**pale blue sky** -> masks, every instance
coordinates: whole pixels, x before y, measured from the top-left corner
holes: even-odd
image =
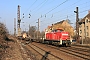
[[[20,11],[22,22],[26,22],[25,23],[21,23],[21,29],[23,30],[27,29],[25,30],[28,30],[28,25],[30,24],[32,26],[37,26],[37,23],[36,23],[39,17],[40,19],[40,29],[41,31],[45,29],[47,26],[60,21],[67,19],[67,15],[69,20],[70,19],[72,23],[74,23],[72,26],[76,25],[75,24],[75,16],[74,10],[76,10],[76,7],[79,7],[79,18],[83,18],[84,16],[88,14],[88,10],[90,10],[90,0],[0,0],[0,21],[5,23],[7,28],[8,28],[9,32],[10,30],[12,34],[14,30],[14,18],[18,19],[17,18],[17,7],[18,5],[22,6],[20,8],[21,13]],[[23,15],[23,12],[25,17],[24,19],[22,19]],[[31,14],[31,18],[27,18],[29,17],[29,13]],[[41,16],[42,14],[42,18],[40,18]],[[46,14],[46,18],[45,16]]]

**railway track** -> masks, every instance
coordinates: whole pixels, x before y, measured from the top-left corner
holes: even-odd
[[[35,54],[32,53],[30,49],[31,48],[26,47],[28,46],[23,46],[23,48],[24,48],[26,52],[25,52],[30,58],[30,60],[36,60],[36,58]],[[28,57],[27,59],[29,60]]]
[[[90,49],[89,49],[81,48],[83,49],[79,48],[75,47],[76,46],[72,47],[66,47],[68,48],[64,47],[58,47],[50,45],[46,45],[50,48],[55,49],[63,52],[76,57],[80,58],[84,60],[90,60],[90,52],[89,54],[90,50]],[[38,46],[38,48],[39,48],[39,47]]]
[[[84,53],[84,52],[88,54],[89,52],[90,54],[90,48],[86,49],[82,47],[83,48],[77,48],[77,46],[73,46],[69,48],[68,46],[68,50],[69,49],[78,51]]]
[[[49,47],[49,48],[57,50],[65,53],[66,54],[72,55],[74,57],[81,58],[79,59],[86,60],[90,60],[90,48],[83,46],[85,47],[81,46],[77,46],[67,47],[58,47],[50,45],[33,42],[36,43],[36,45],[32,43],[31,43],[26,46],[30,47],[27,49],[31,49],[30,48],[34,50],[35,51],[37,51],[35,52],[39,54],[36,54],[41,56],[39,60],[63,60],[63,58],[59,57],[52,53],[51,52],[53,51],[47,51],[42,48],[39,46],[37,44],[43,45]],[[51,59],[51,57],[52,57],[52,58]]]
[[[41,60],[64,60],[62,58],[58,57],[55,55],[51,53],[49,52],[51,51],[47,51],[33,44],[31,45],[27,45],[34,50],[42,56]]]
[[[90,60],[90,53],[87,53],[86,51],[86,53],[80,50],[81,51],[71,49],[70,47],[70,49],[64,48],[60,49],[59,50],[70,54],[84,59],[89,60]]]
[[[66,47],[68,48],[64,47],[61,47],[61,48],[49,45],[48,46],[50,47],[58,50],[72,55],[78,57],[82,58],[86,60],[90,60],[90,49],[82,49],[74,47]]]
[[[74,46],[83,47],[87,49],[88,48],[90,48],[90,46],[84,45],[76,45],[78,44],[74,45]]]

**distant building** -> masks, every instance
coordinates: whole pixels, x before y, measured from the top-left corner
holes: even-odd
[[[79,34],[81,38],[82,36],[82,39],[86,39],[84,38],[86,37],[90,38],[90,11],[79,23]]]
[[[74,28],[69,24],[67,20],[63,20],[63,21],[58,22],[54,24],[51,25],[53,26],[48,26],[47,29],[49,32],[54,29],[61,28],[68,32],[69,32],[70,36],[72,36],[73,38],[74,34]]]

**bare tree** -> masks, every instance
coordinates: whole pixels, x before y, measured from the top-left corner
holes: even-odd
[[[29,29],[29,34],[33,39],[36,34],[35,31],[36,33],[36,26],[31,26]]]
[[[41,37],[41,38],[45,38],[45,32],[43,31],[40,33]]]

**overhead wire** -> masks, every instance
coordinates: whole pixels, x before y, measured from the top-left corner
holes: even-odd
[[[24,16],[26,12],[38,1],[36,0],[30,5],[30,6],[23,14]],[[21,20],[23,19],[22,17]],[[24,17],[26,17],[25,15]]]
[[[31,24],[36,21],[39,19],[36,19],[32,21]],[[50,3],[54,1],[55,0],[51,1]],[[47,3],[42,4],[45,5]],[[46,0],[46,2],[47,2],[47,1]],[[41,16],[42,18],[42,15]]]
[[[41,5],[37,10],[37,11],[34,12],[35,14],[38,10],[39,12],[39,8],[40,9],[46,4],[48,0],[46,0],[42,2]]]
[[[49,13],[60,6],[70,0],[65,0],[65,1],[61,3],[57,6],[52,9],[45,14],[45,15]],[[37,18],[40,19],[42,17]],[[44,15],[43,14],[43,16],[44,16]]]
[[[79,0],[77,1],[66,8],[63,9],[57,12],[52,13],[54,14],[59,13],[61,11],[66,10],[70,8],[72,8],[70,7],[80,2],[82,0]]]
[[[90,10],[90,9],[85,10],[78,13],[80,14],[86,12],[89,10]],[[58,21],[59,21],[66,18],[67,17],[62,17],[64,18],[58,19]],[[73,15],[67,15],[70,17],[74,16],[76,14],[71,14]],[[51,22],[45,24],[45,25],[48,24],[55,22],[57,20]],[[42,27],[44,25],[43,23]]]
[[[32,12],[34,12],[36,8],[37,8],[42,5],[45,1],[48,1],[46,0],[45,0],[42,2],[33,9],[32,8]],[[37,0],[35,0],[35,2],[31,5],[34,5]],[[36,21],[38,19],[33,20]],[[23,19],[23,18],[22,17],[22,19]]]
[[[43,5],[45,6],[45,5],[47,1],[50,1],[48,0],[42,5],[38,10],[41,9],[43,7]],[[48,4],[51,4],[52,2],[55,1],[55,0],[48,2]],[[46,11],[46,10],[43,10],[41,13]],[[50,8],[49,8],[50,9]],[[48,10],[48,9],[47,10]],[[38,13],[37,14],[38,14]],[[42,15],[42,14],[41,14]]]
[[[70,0],[65,0],[65,1],[61,3],[52,9],[46,13],[45,12],[45,17],[46,15],[47,14],[51,12],[60,6]],[[41,18],[40,16],[39,20]],[[43,16],[44,16],[44,15],[43,14]]]
[[[60,6],[70,0],[65,0],[65,1],[61,3],[57,6],[52,9],[45,14],[45,15],[49,13]],[[42,4],[42,3],[46,1],[47,0],[44,0],[44,1],[37,6],[37,7]],[[42,17],[38,18],[39,19]],[[43,14],[43,16],[44,16],[44,15]],[[35,21],[35,20],[34,19],[34,21]]]
[[[72,6],[80,2],[82,0],[79,0],[77,1],[66,8],[63,9],[57,12],[51,14],[53,14],[53,15],[57,13],[59,13],[59,12],[64,10],[64,11],[68,9]],[[84,3],[89,3],[89,1],[88,1]],[[79,5],[85,4],[83,3]],[[83,6],[83,8],[84,8],[84,7]]]
[[[70,6],[74,5],[82,0],[78,0],[80,1],[77,1],[71,5]],[[52,13],[52,15],[56,14],[54,13]],[[61,11],[59,11],[55,13],[57,13]],[[44,17],[46,15],[45,13]],[[63,9],[66,10],[68,9]],[[85,3],[87,3],[86,1]],[[69,6],[68,8],[70,8]],[[88,2],[89,2],[89,1],[88,0]],[[82,4],[83,4],[83,3],[82,2]],[[53,10],[53,9],[52,8],[52,10]],[[48,12],[47,11],[47,13],[48,13]]]
[[[81,1],[82,0],[79,0],[77,1],[66,8],[65,8],[57,12],[51,14],[53,14],[53,15],[57,13],[60,13],[58,12],[65,10],[63,11],[67,10],[68,7],[69,8],[74,5]],[[84,3],[86,3],[90,2],[88,1],[86,2]],[[83,4],[82,2],[81,6]]]
[[[45,14],[47,14],[51,12],[59,6],[56,6],[56,7],[52,9]],[[36,18],[35,22],[37,20]],[[67,1],[69,0],[65,0]],[[85,12],[84,10],[83,12]],[[81,11],[80,13],[82,13]],[[74,2],[74,4],[75,4],[75,3]],[[87,11],[87,10],[86,9],[86,11]],[[65,18],[66,18],[66,17],[65,16]]]
[[[71,6],[77,3],[78,2],[82,1],[80,0],[76,2],[71,5],[69,6]],[[85,3],[86,3],[86,2],[85,1]]]
[[[38,1],[36,0],[35,0],[31,5],[25,12],[26,12]]]
[[[49,0],[45,0],[45,1],[37,10],[37,11],[41,9],[47,2]]]
[[[57,6],[46,13],[47,15],[49,13],[60,6],[70,0],[65,0],[65,1],[61,3]]]
[[[45,16],[46,18],[46,14],[50,13],[52,11],[60,6],[70,0],[65,0],[65,1],[61,3],[49,11],[45,14]],[[42,17],[38,18],[39,19]],[[43,14],[43,16],[44,16],[44,15]]]
[[[54,14],[59,13],[59,12],[64,10],[64,11],[70,8],[72,7],[70,6],[76,5],[74,4],[81,3],[79,2],[83,0],[79,0],[77,1],[66,8],[63,9],[57,12],[51,14]],[[87,2],[79,4],[79,6],[90,2],[90,1],[87,1]]]
[[[38,5],[34,8],[31,10],[34,12],[36,8],[37,8],[43,4],[46,0],[43,1]]]

